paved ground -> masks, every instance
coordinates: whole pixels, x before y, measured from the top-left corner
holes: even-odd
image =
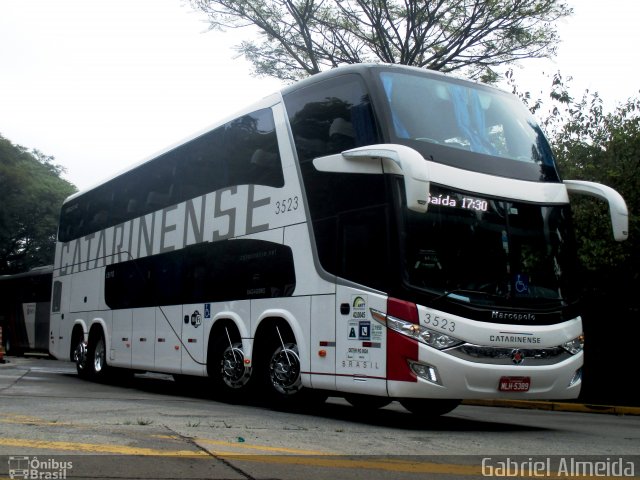
[[[625,415],[640,415],[640,407],[605,404],[593,404],[576,401],[574,402],[550,401],[500,400],[492,399],[490,400],[466,400],[462,403],[466,405],[487,406],[511,408],[536,409],[550,411],[558,411],[602,414]],[[3,357],[0,361],[0,367],[20,364],[20,357]]]

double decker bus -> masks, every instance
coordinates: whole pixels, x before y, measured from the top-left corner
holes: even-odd
[[[609,202],[614,237],[623,241],[627,236],[627,208],[621,196],[605,185],[561,179],[548,141],[526,108],[514,96],[494,88],[411,67],[386,65],[353,65],[321,73],[286,88],[200,134],[83,193],[68,197],[61,210],[52,293],[50,351],[55,357],[74,360],[81,375],[98,379],[113,368],[207,377],[213,390],[233,399],[254,392],[277,403],[331,395],[344,397],[354,405],[376,408],[396,400],[412,412],[427,416],[447,413],[465,398],[574,399],[580,391],[583,360],[583,331],[577,295],[576,258],[569,192],[592,194]]]

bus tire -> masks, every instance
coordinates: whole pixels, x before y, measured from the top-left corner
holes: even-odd
[[[408,398],[400,400],[400,402],[403,407],[413,414],[418,415],[424,418],[431,418],[440,416],[449,413],[462,403],[460,400],[444,399],[429,399]]]
[[[95,334],[90,334],[87,358],[89,375],[93,380],[103,380],[107,378],[108,372],[105,337],[101,329],[98,329]]]
[[[287,408],[296,404],[302,389],[301,372],[301,365],[297,345],[293,334],[288,326],[279,323],[274,325],[257,340],[257,346],[258,350],[254,356],[254,361],[256,362],[257,380],[267,403],[275,407],[283,407]]]
[[[212,340],[207,359],[207,369],[213,388],[213,394],[224,399],[237,401],[246,394],[250,387],[252,372],[251,366],[245,362],[245,356],[240,335],[235,328],[227,325],[223,328],[219,329]]]
[[[89,369],[87,353],[87,345],[84,339],[84,334],[80,329],[73,332],[72,343],[72,361],[75,363],[78,376],[85,379],[89,377]]]
[[[256,373],[256,380],[262,391],[263,397],[270,407],[278,409],[313,410],[325,402],[328,397],[327,392],[302,387],[301,366],[298,348],[295,337],[289,327],[277,322],[263,337],[254,356],[257,362],[255,367]]]

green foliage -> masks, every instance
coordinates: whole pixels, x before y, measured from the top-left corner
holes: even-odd
[[[626,272],[637,277],[639,269],[638,255],[640,251],[638,214],[640,183],[640,99],[631,99],[611,113],[604,114],[601,101],[597,94],[586,95],[569,108],[569,120],[554,134],[554,146],[563,177],[597,181],[616,189],[624,197],[630,212],[630,240],[620,244],[611,241],[607,212],[603,205],[590,199],[580,198],[572,199],[574,214],[581,233],[580,238],[581,244],[580,259],[587,269],[605,271],[613,269],[635,267],[635,272]]]
[[[2,192],[2,209],[0,209],[0,274],[9,274],[28,270],[34,267],[53,263],[55,240],[59,212],[63,199],[77,190],[74,186],[60,177],[63,168],[52,163],[54,159],[36,150],[29,152],[26,148],[15,145],[0,135],[0,192]]]
[[[247,31],[247,38],[236,49],[254,65],[256,74],[293,81],[342,64],[377,62],[405,64],[447,72],[458,71],[469,77],[488,82],[497,80],[496,67],[526,58],[553,57],[559,39],[553,26],[556,21],[571,14],[572,10],[561,0],[328,0],[190,0],[193,7],[206,13],[212,29],[220,30],[255,27]]]
[[[585,296],[590,302],[614,304],[628,312],[637,312],[640,305],[636,293],[640,287],[640,174],[640,98],[632,98],[619,105],[611,112],[604,111],[602,100],[598,94],[587,91],[577,100],[570,94],[568,85],[570,78],[565,80],[559,72],[552,77],[550,101],[532,100],[530,94],[518,91],[512,72],[507,75],[508,82],[516,93],[531,110],[539,116],[545,110],[546,116],[541,119],[541,124],[546,131],[554,149],[562,178],[595,181],[612,187],[624,197],[629,211],[629,239],[621,243],[613,241],[608,210],[604,202],[588,197],[573,195],[571,201],[578,242],[578,256],[584,274]]]

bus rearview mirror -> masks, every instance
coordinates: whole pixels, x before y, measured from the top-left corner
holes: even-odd
[[[402,175],[404,179],[407,207],[411,210],[421,213],[427,212],[429,188],[428,164],[419,152],[409,147],[393,144],[382,144],[355,148],[343,152],[339,154],[316,158],[313,162],[315,168],[320,171],[350,173],[381,174],[386,173]]]
[[[577,193],[595,197],[608,201],[614,239],[617,241],[625,241],[628,237],[628,210],[625,202],[622,196],[615,190],[607,186],[598,183],[576,180],[565,180],[564,183],[569,193]]]

